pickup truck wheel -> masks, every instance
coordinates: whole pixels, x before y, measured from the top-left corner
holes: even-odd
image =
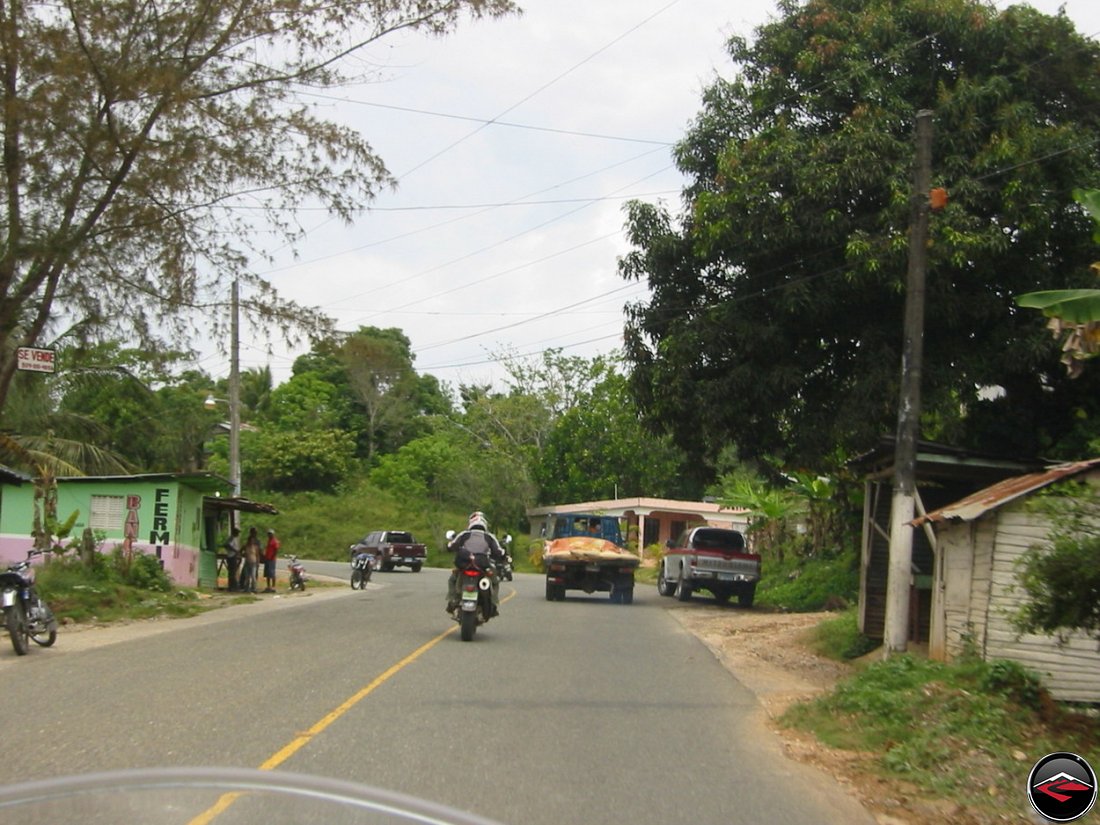
[[[679,601],[684,602],[690,601],[692,596],[692,588],[690,583],[684,579],[682,570],[680,577],[677,581],[675,592],[675,596]]]
[[[411,565],[411,570],[413,573],[417,573],[421,571],[421,564],[417,563]]]
[[[668,580],[664,576],[663,571],[659,571],[657,582],[657,590],[660,596],[672,596],[674,592],[675,586]]]
[[[556,588],[551,582],[547,581],[545,587],[545,597],[547,601],[556,601]]]
[[[622,604],[622,592],[620,589],[613,587],[610,592],[610,600],[612,604]]]
[[[755,584],[752,584],[741,590],[738,594],[738,602],[741,607],[749,608],[753,606],[755,591]]]
[[[633,588],[621,590],[620,603],[624,605],[629,605],[633,603]]]

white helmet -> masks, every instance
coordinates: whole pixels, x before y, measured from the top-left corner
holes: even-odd
[[[484,531],[488,531],[488,522],[484,514],[480,511],[474,511],[469,517],[467,529],[470,530],[475,529],[479,529]]]

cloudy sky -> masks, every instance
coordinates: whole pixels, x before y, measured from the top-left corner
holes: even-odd
[[[375,47],[366,57],[377,66],[378,79],[317,102],[340,120],[360,127],[399,182],[396,191],[383,193],[351,227],[319,215],[303,217],[311,232],[295,258],[284,252],[274,266],[258,269],[287,297],[322,308],[345,331],[365,326],[400,327],[412,341],[417,369],[451,384],[500,382],[504,373],[496,361],[500,355],[536,356],[550,347],[585,357],[614,350],[621,342],[624,304],[644,296],[644,286],[623,281],[617,274],[617,258],[629,250],[623,234],[623,204],[631,198],[676,204],[683,179],[672,165],[670,149],[698,110],[701,90],[716,73],[731,74],[723,44],[732,33],[750,37],[755,27],[776,15],[774,3],[760,0],[521,0],[522,17],[465,24],[444,40],[402,34]],[[287,378],[294,358],[306,349],[278,346],[273,357],[256,336],[243,329],[240,368],[271,366],[277,384]],[[1030,5],[1050,14],[1063,5],[1080,32],[1100,39],[1100,3],[1095,0],[1037,0]],[[227,358],[208,352],[199,365],[215,378],[229,374]]]

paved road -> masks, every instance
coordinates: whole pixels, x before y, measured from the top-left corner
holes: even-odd
[[[0,648],[0,677],[8,721],[5,740],[19,742],[0,761],[0,783],[98,770],[147,766],[221,765],[270,768],[358,781],[427,799],[516,825],[583,823],[868,824],[874,820],[822,775],[785,758],[762,723],[756,699],[669,615],[654,591],[640,587],[634,606],[613,606],[604,595],[545,602],[541,577],[521,575],[503,588],[502,616],[479,630],[474,643],[462,643],[442,608],[446,571],[377,573],[367,591],[322,587],[185,621],[159,623],[151,630],[62,632],[56,647],[16,659],[8,646]]]

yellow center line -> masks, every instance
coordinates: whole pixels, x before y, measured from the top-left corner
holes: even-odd
[[[273,770],[284,762],[346,713],[354,706],[403,669],[457,630],[458,626],[453,626],[424,644],[389,668],[305,731],[297,736],[260,765],[259,770]],[[206,811],[192,819],[188,825],[207,825],[231,806],[242,792],[229,792],[222,795],[216,803]],[[513,588],[510,593],[500,601],[506,602],[517,594]]]

